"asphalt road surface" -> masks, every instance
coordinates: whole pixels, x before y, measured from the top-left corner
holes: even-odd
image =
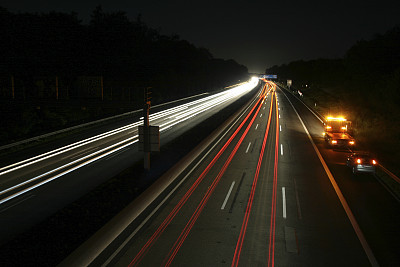
[[[115,124],[108,125],[109,129],[99,132],[95,135],[84,133],[72,142],[61,140],[60,145],[54,144],[42,147],[36,151],[24,151],[8,155],[1,159],[0,172],[0,243],[5,242],[19,233],[23,232],[50,215],[93,189],[98,185],[108,180],[143,158],[143,152],[138,152],[138,126],[144,123],[138,119],[128,124],[115,123],[120,125],[115,128]],[[238,86],[213,94],[206,94],[195,99],[189,99],[169,104],[166,108],[150,114],[150,125],[159,126],[161,143],[162,144],[174,139],[185,131],[228,106],[252,91],[260,82],[256,79]]]
[[[261,92],[238,117],[236,121],[210,146],[196,164],[192,165],[172,192],[164,198],[160,205],[148,212],[146,218],[142,217],[140,226],[136,221],[135,227],[127,227],[117,239],[91,263],[95,266],[250,266],[400,266],[399,240],[400,204],[379,182],[374,176],[365,174],[354,176],[344,163],[348,151],[337,151],[327,147],[322,138],[323,126],[322,121],[290,93],[268,82]]]

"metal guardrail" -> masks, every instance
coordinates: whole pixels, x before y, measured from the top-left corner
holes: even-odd
[[[110,117],[78,125],[63,129],[45,134],[27,139],[12,143],[6,145],[0,146],[0,151],[21,145],[27,144],[36,141],[52,136],[70,131],[81,128],[96,124],[110,120],[127,116],[131,115],[138,112],[142,112],[142,109],[139,109]],[[200,94],[172,101],[156,105],[153,107],[159,107],[176,102],[196,97],[209,93],[203,93],[201,94]]]
[[[384,172],[394,180],[398,183],[400,184],[400,178],[398,177],[387,169],[380,164],[379,165]]]
[[[113,119],[120,117],[126,116],[132,114],[136,112],[138,112],[138,110],[134,111],[133,111],[118,115],[98,120],[83,124],[78,125],[60,130],[45,134],[27,139],[16,142],[6,145],[0,146],[0,150],[2,150],[25,144],[43,139],[52,136],[66,132],[81,128]]]

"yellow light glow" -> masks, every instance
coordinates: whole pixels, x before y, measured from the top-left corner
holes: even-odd
[[[332,140],[331,143],[333,144],[337,144],[337,140]]]
[[[355,141],[349,141],[350,146],[351,145],[354,145],[355,143]]]
[[[377,161],[376,160],[372,160],[373,165],[376,165],[377,163]]]
[[[361,159],[357,158],[359,159],[356,160],[357,164],[361,164]]]
[[[327,129],[331,129],[332,127],[328,125],[329,126],[326,126]]]
[[[345,121],[348,120],[343,117],[327,117],[327,120],[330,121]]]

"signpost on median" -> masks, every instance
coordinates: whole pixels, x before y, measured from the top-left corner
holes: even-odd
[[[153,126],[149,125],[149,112],[151,105],[150,96],[151,92],[149,91],[150,87],[145,89],[144,96],[143,121],[144,120],[143,126],[139,126],[139,141],[138,145],[139,147],[139,151],[144,151],[144,169],[149,170],[150,168],[150,152],[156,152],[160,151],[159,126]]]

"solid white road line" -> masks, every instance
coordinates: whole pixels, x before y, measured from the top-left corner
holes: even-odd
[[[284,94],[295,112],[307,135],[321,163],[335,191],[338,197],[357,236],[372,266],[379,266],[379,265],[361,229],[357,221],[341,191],[333,176],[328,167],[322,156],[314,142],[309,132],[299,114],[292,103],[288,97]]]
[[[222,210],[224,209],[226,205],[230,195],[235,184],[235,181],[233,181],[227,194],[223,203],[221,207],[221,211]]]
[[[250,141],[246,150],[246,153],[248,153],[251,143]]]
[[[286,200],[285,191],[285,187],[282,187],[282,192],[283,208],[283,218],[286,219]]]
[[[141,223],[122,243],[114,252],[101,266],[104,267],[108,266],[109,264],[119,253],[128,243],[142,228],[150,219],[163,205],[170,197],[193,172],[203,161],[213,150],[229,132],[237,123],[240,119],[244,115],[251,105],[245,109],[245,110],[225,132],[218,140],[193,167],[181,180],[169,193]],[[91,263],[99,255],[96,255],[95,258],[89,259],[88,262]],[[105,244],[102,244],[104,247],[102,251],[106,248]],[[127,224],[125,228],[128,226]]]

